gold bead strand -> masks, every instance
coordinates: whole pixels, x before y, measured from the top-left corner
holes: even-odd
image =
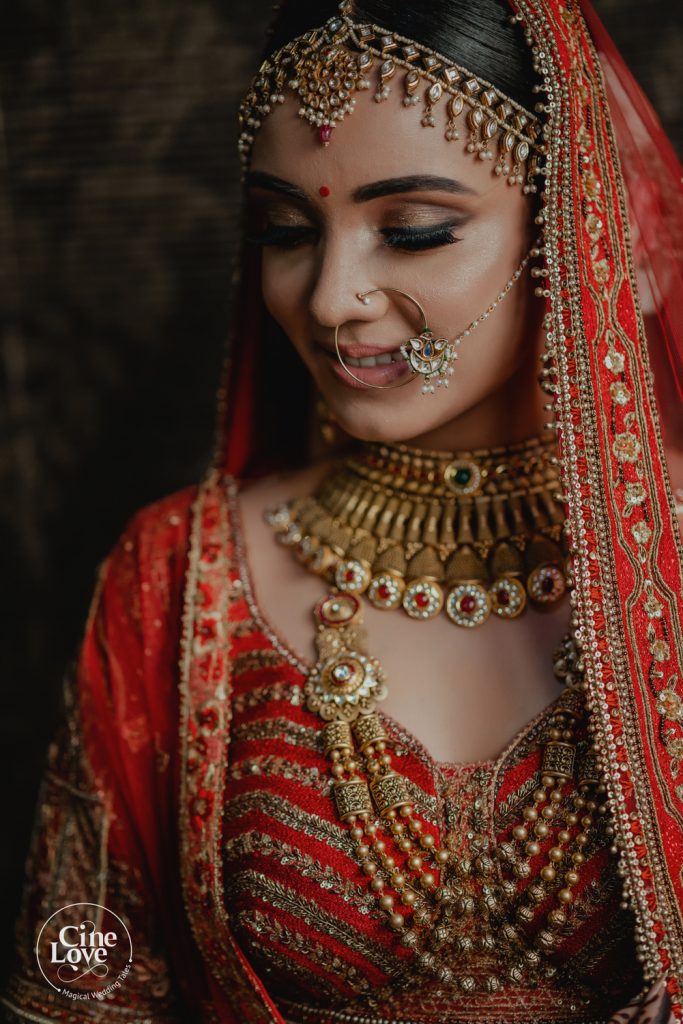
[[[406,887],[399,876],[398,890],[395,882],[397,873],[395,860],[387,851],[386,847],[388,836],[380,832],[378,826],[374,821],[366,820],[362,824],[363,838],[363,843],[359,848],[366,860],[375,866],[380,866],[390,884],[397,892],[401,905],[410,907],[410,900],[404,905],[402,889]],[[396,910],[396,899],[392,894],[384,891],[385,887],[384,880],[380,875],[381,885],[376,885],[375,890],[380,908],[387,916],[387,923],[394,931],[403,932],[406,926],[405,915]],[[374,862],[370,856],[371,852],[375,857]]]
[[[370,878],[370,888],[376,895],[381,909],[388,915],[390,928],[402,931],[405,923],[403,915],[395,911],[393,897],[385,892],[386,880],[380,871],[390,876],[395,862],[385,852],[386,845],[385,838],[378,834],[378,827],[371,819],[371,809],[370,794],[366,780],[360,778],[356,773],[359,766],[354,757],[350,728],[347,722],[332,721],[324,729],[324,739],[328,757],[331,762],[331,773],[334,779],[335,801],[340,818],[351,826],[351,835],[362,872]],[[346,798],[345,788],[354,787],[350,800]]]
[[[423,862],[417,851],[412,837],[417,838],[420,846],[426,851],[432,852],[435,845],[434,836],[421,834],[423,827],[421,821],[414,817],[414,809],[408,798],[405,780],[392,769],[392,754],[388,749],[386,734],[381,721],[375,714],[358,717],[353,726],[361,757],[365,758],[365,769],[370,782],[370,790],[382,820],[389,825],[392,839],[398,851],[406,860],[400,867],[388,850],[384,840],[375,841],[374,847],[404,906],[411,907],[426,893],[430,893],[438,884],[439,879],[430,871],[423,871]],[[407,868],[417,875],[417,889],[409,881]],[[392,927],[399,928],[398,917]]]
[[[391,755],[386,749],[386,741],[379,740],[364,749],[368,774],[371,779],[370,787],[373,797],[383,799],[382,791],[388,782],[401,790],[398,806],[380,807],[380,816],[393,822],[400,816],[403,820],[403,846],[397,841],[398,848],[406,855],[406,867],[416,874],[418,888],[430,894],[438,887],[439,879],[431,870],[425,868],[424,856],[432,854],[436,845],[432,834],[423,834],[423,824],[414,814],[414,807],[404,799],[405,781],[393,771]],[[404,833],[407,828],[409,834]]]
[[[569,905],[573,902],[572,888],[578,883],[579,877],[577,869],[585,863],[586,857],[584,849],[590,840],[590,831],[594,823],[594,813],[599,808],[596,801],[588,798],[592,787],[590,783],[582,783],[574,801],[576,811],[586,809],[586,813],[581,816],[580,821],[581,830],[574,838],[570,852],[573,865],[564,876],[565,885],[557,894],[560,904]]]
[[[541,784],[533,793],[533,801],[523,809],[524,823],[512,829],[512,843],[501,844],[498,855],[512,864],[512,871],[516,878],[527,878],[531,875],[530,860],[541,852],[539,840],[544,841],[550,836],[551,826],[563,797],[562,789],[564,781],[569,781],[573,769],[573,748],[570,742],[573,736],[573,716],[571,712],[564,714],[564,709],[557,712],[550,720],[550,727],[543,757]],[[550,848],[553,852],[549,863],[540,872],[540,883],[533,883],[522,893],[522,898],[531,901],[531,906],[525,901],[516,907],[516,917],[522,922],[529,922],[533,917],[533,904],[542,901],[544,894],[543,882],[550,882],[555,878],[553,864],[557,861],[561,847],[556,844]],[[515,843],[523,846],[526,859],[519,860],[515,858]],[[569,841],[569,835],[560,829],[563,841]],[[559,756],[555,748],[560,748]],[[561,729],[558,725],[567,726]],[[572,752],[569,758],[567,751]]]
[[[546,839],[549,830],[547,824],[542,817],[541,805],[546,801],[549,788],[555,785],[555,779],[551,776],[543,775],[540,784],[534,791],[532,801],[523,808],[522,815],[525,822],[516,826],[512,829],[511,836],[516,843],[504,843],[498,846],[499,858],[510,863],[514,876],[518,879],[527,879],[531,873],[529,860],[540,852],[540,846],[537,839]],[[515,845],[521,846],[524,856],[520,860]],[[531,837],[531,831],[536,838]]]

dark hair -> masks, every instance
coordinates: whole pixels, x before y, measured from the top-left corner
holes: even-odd
[[[505,0],[423,0],[419,3],[399,3],[394,0],[354,0],[351,14],[354,21],[378,24],[390,31],[409,38],[445,56],[455,63],[487,81],[521,105],[533,111],[537,98],[532,91],[537,79],[532,64],[530,49],[525,42],[522,29],[508,20],[512,10]],[[338,12],[338,4],[333,0],[289,0],[279,12],[268,39],[267,55],[298,36],[322,24]]]

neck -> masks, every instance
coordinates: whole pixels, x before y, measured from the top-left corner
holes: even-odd
[[[536,354],[524,362],[500,387],[458,417],[430,430],[406,439],[405,443],[422,448],[439,451],[454,451],[513,444],[541,434],[549,417],[542,407],[547,399],[539,387],[536,378]]]

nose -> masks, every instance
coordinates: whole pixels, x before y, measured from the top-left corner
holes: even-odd
[[[380,301],[370,303],[361,301],[358,296],[376,287],[364,269],[364,261],[359,255],[357,246],[348,241],[330,239],[321,245],[309,298],[309,312],[316,324],[327,329],[353,321],[373,321],[380,318],[387,309],[382,295],[372,296]]]

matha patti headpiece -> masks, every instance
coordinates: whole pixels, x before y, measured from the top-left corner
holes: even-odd
[[[466,149],[483,160],[492,160],[497,141],[496,173],[507,177],[509,184],[523,184],[526,192],[538,191],[533,179],[539,172],[539,157],[545,150],[542,127],[537,117],[498,90],[494,86],[425,46],[374,24],[358,24],[352,20],[350,0],[342,0],[338,16],[284,45],[262,64],[240,108],[239,152],[246,171],[256,132],[276,104],[284,102],[286,88],[294,92],[300,102],[299,115],[316,129],[321,144],[329,145],[335,128],[356,106],[355,93],[372,88],[371,73],[377,72],[374,99],[380,103],[389,96],[391,82],[403,71],[404,106],[410,107],[420,102],[420,85],[424,82],[422,126],[436,127],[435,108],[444,98],[447,118],[444,133],[448,142],[461,138],[455,119],[468,107],[466,121],[469,132]]]

